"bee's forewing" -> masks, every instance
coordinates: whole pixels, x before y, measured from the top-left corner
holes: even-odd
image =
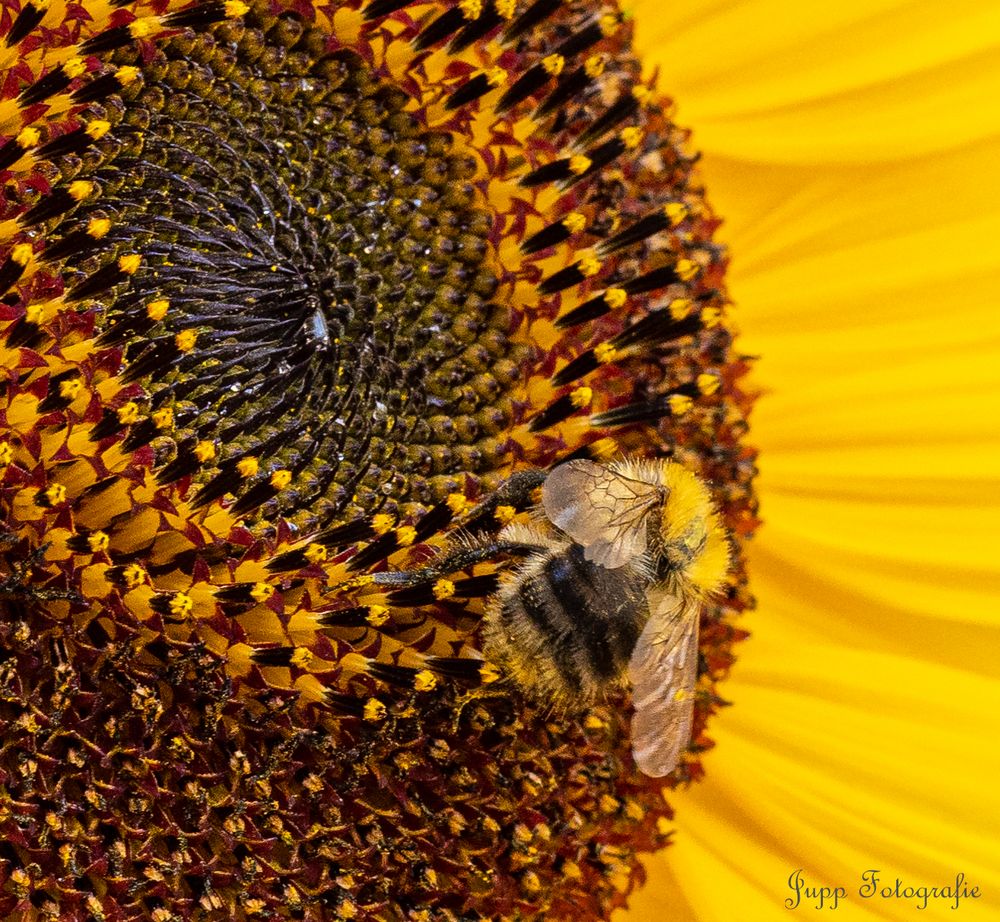
[[[638,640],[629,665],[629,676],[633,689],[634,714],[632,722],[632,749],[637,766],[646,775],[659,778],[669,773],[677,766],[681,754],[691,740],[694,687],[697,675],[698,629],[701,605],[696,598],[687,598],[657,588],[649,591],[650,617]]]
[[[585,549],[585,558],[612,570],[620,567],[647,550],[646,518],[660,497],[658,486],[628,478],[594,462],[580,459],[568,462],[557,467],[548,475],[542,487],[542,506],[549,520]]]

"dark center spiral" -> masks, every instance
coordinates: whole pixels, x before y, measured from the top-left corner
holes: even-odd
[[[352,508],[397,512],[396,502],[433,503],[457,487],[456,474],[493,468],[503,447],[496,436],[511,420],[493,401],[518,373],[506,340],[507,311],[489,302],[498,282],[487,261],[491,216],[476,203],[473,159],[453,153],[449,135],[425,131],[406,110],[407,96],[375,76],[354,54],[327,50],[328,38],[287,15],[261,29],[229,23],[208,32],[175,36],[147,66],[123,117],[77,176],[97,183],[103,193],[90,208],[82,205],[59,231],[71,235],[97,214],[115,218],[100,254],[65,267],[75,297],[96,296],[103,270],[127,253],[141,254],[139,269],[119,280],[98,321],[102,343],[124,346],[125,378],[143,384],[145,419],[131,429],[126,447],[152,442],[159,450],[161,482],[195,476],[198,504],[238,492],[235,513],[283,514],[304,528],[319,527]]]

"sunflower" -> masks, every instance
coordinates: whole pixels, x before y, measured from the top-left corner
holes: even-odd
[[[0,774],[0,912],[7,916],[118,919],[342,918],[346,919],[606,918],[639,876],[637,854],[667,843],[670,788],[702,776],[701,758],[749,598],[742,544],[755,528],[754,451],[744,444],[751,398],[741,384],[749,363],[734,347],[723,276],[727,259],[687,141],[631,51],[631,24],[614,3],[502,0],[297,2],[94,0],[80,4],[28,0],[3,7],[0,100],[0,345],[4,361],[0,440]],[[712,498],[733,539],[733,566],[724,592],[703,608],[691,744],[669,779],[643,778],[631,757],[624,682],[606,700],[553,707],[524,686],[480,626],[517,553],[495,535],[530,516],[543,472],[570,458],[600,464],[620,453],[681,462],[708,517]]]
[[[705,759],[706,781],[671,797],[677,814],[675,847],[647,862],[650,880],[622,919],[784,919],[794,871],[816,887],[846,887],[836,918],[997,918],[997,700],[997,516],[1000,511],[1000,368],[996,306],[1000,283],[1000,193],[994,177],[1000,149],[996,94],[1000,86],[1000,14],[995,4],[974,1],[943,9],[936,3],[847,3],[814,11],[786,2],[658,4],[636,2],[637,46],[680,102],[679,116],[695,127],[704,175],[726,223],[720,234],[735,254],[729,278],[746,352],[762,355],[753,379],[765,394],[754,413],[754,439],[761,449],[760,495],[765,522],[749,554],[759,609],[725,695],[736,704],[711,726],[717,749]],[[896,897],[894,887],[952,887],[959,873],[982,894],[953,910],[949,900]],[[876,868],[891,896],[863,897],[861,874]],[[815,912],[813,897],[795,911]]]

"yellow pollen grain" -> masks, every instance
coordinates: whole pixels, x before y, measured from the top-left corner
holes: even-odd
[[[126,86],[135,81],[140,72],[138,67],[131,65],[127,65],[119,68],[115,74],[116,81],[122,86]]]
[[[542,887],[542,883],[540,878],[536,872],[530,870],[521,875],[520,883],[524,891],[529,894],[535,894],[541,891]]]
[[[365,704],[363,710],[363,718],[368,721],[375,722],[383,720],[386,715],[386,707],[382,702],[374,698],[369,698]]]
[[[608,794],[603,794],[599,800],[599,807],[602,812],[610,814],[616,812],[620,805],[618,799]]]
[[[192,612],[194,605],[193,599],[188,595],[184,593],[178,593],[169,601],[169,609],[172,614],[176,616],[183,617],[188,615]]]
[[[389,531],[394,526],[395,522],[394,517],[386,513],[380,513],[373,516],[371,523],[372,528],[378,535],[382,535]]]
[[[565,66],[565,59],[562,55],[554,53],[547,56],[541,62],[543,69],[551,76],[559,76],[562,72]]]
[[[576,267],[584,277],[591,277],[599,272],[601,268],[601,262],[593,253],[588,253],[578,260]]]
[[[149,16],[136,19],[128,25],[129,31],[133,38],[140,39],[147,37],[159,26],[160,21],[158,17],[154,16]]]
[[[249,10],[249,6],[241,0],[228,0],[224,5],[225,13],[228,18],[236,18],[245,15]]]
[[[720,378],[716,375],[708,373],[703,373],[698,375],[696,381],[700,392],[704,395],[711,395],[717,392],[721,385]]]
[[[448,507],[454,515],[462,514],[469,506],[469,502],[464,494],[455,492],[448,495],[445,501]]]
[[[146,575],[142,567],[137,564],[131,564],[123,571],[122,578],[127,588],[133,589],[144,583]]]
[[[111,227],[111,221],[106,218],[92,218],[88,223],[86,231],[87,235],[95,239],[101,239],[108,233]]]
[[[70,58],[62,64],[63,73],[69,78],[74,79],[84,74],[86,70],[86,62],[82,58],[74,56]]]
[[[263,603],[269,600],[276,590],[271,584],[263,582],[256,582],[250,591],[250,595],[253,600],[259,603]]]
[[[570,399],[573,405],[578,408],[584,408],[590,405],[593,396],[593,392],[591,388],[586,386],[582,386],[573,390],[570,394]]]
[[[663,211],[665,215],[674,227],[684,221],[689,215],[689,210],[685,204],[678,202],[671,202],[664,206]]]
[[[10,444],[6,442],[0,443],[0,466],[6,466],[10,464],[13,458],[13,450]]]
[[[270,483],[272,487],[279,491],[287,488],[292,481],[293,475],[291,471],[286,469],[278,469],[273,472],[270,477]]]
[[[132,253],[121,256],[118,260],[118,266],[121,271],[128,275],[134,274],[138,269],[141,263],[141,255]]]
[[[590,451],[594,457],[603,460],[609,460],[615,456],[619,450],[618,444],[613,438],[606,437],[597,440],[588,446]]]
[[[679,259],[676,265],[675,271],[678,277],[683,281],[689,281],[696,276],[700,268],[698,264],[688,259]]]
[[[100,119],[90,122],[84,132],[93,140],[98,140],[110,131],[112,125],[107,120]]]
[[[407,525],[399,528],[396,533],[397,542],[400,547],[408,547],[412,545],[416,539],[417,535],[416,529],[412,526]]]
[[[40,141],[40,133],[36,128],[30,127],[26,127],[19,132],[15,139],[18,146],[24,150],[35,146]]]
[[[366,620],[370,626],[378,628],[385,624],[389,619],[389,610],[386,606],[376,605],[370,605],[367,610]]]
[[[614,346],[609,343],[600,343],[594,349],[594,353],[595,357],[600,364],[607,364],[616,360],[619,356],[619,352]]]
[[[640,84],[633,87],[632,92],[633,97],[641,104],[647,103],[652,94],[652,92],[649,87]]]
[[[587,223],[587,219],[585,215],[580,212],[573,211],[566,215],[561,222],[566,229],[572,234],[578,233],[586,227]]]
[[[22,266],[26,266],[31,259],[33,252],[33,246],[29,243],[22,243],[14,246],[11,251],[10,258],[15,264]]]
[[[503,68],[499,66],[495,66],[484,72],[489,85],[496,88],[506,82],[507,76],[507,71]]]
[[[642,130],[636,126],[630,126],[623,129],[619,134],[619,138],[628,150],[634,150],[641,143],[643,135]]]
[[[590,167],[592,163],[590,158],[583,154],[577,154],[570,158],[569,165],[570,172],[576,175],[580,175],[586,172]]]
[[[482,12],[483,6],[482,0],[461,0],[458,4],[463,16],[467,20],[473,20],[478,19]]]
[[[505,525],[512,521],[516,514],[516,509],[510,505],[503,504],[497,506],[494,512],[494,517],[500,525]]]
[[[321,544],[313,543],[307,547],[305,554],[306,558],[313,564],[317,564],[327,560],[329,555],[326,547]]]
[[[682,320],[689,316],[693,307],[693,303],[690,299],[684,298],[679,298],[671,301],[668,307],[669,312],[673,320],[678,321]]]
[[[601,32],[606,38],[612,35],[617,31],[620,24],[619,17],[612,13],[606,13],[600,17],[598,24]]]
[[[91,195],[95,188],[94,183],[86,180],[77,180],[69,184],[68,189],[70,195],[75,201],[79,202],[87,198]]]
[[[495,0],[495,6],[497,13],[505,20],[511,20],[516,12],[517,0]]]
[[[26,308],[25,319],[30,323],[37,325],[43,324],[45,317],[45,310],[43,304],[36,303],[30,305]]]
[[[500,679],[501,675],[497,667],[490,663],[483,663],[479,670],[479,678],[482,684],[491,684]]]
[[[603,730],[607,728],[607,722],[594,714],[588,714],[584,721],[584,728],[590,730]]]
[[[62,504],[66,498],[66,487],[61,484],[53,484],[44,491],[43,495],[47,503],[51,506],[56,506]]]
[[[606,57],[602,54],[594,54],[587,58],[584,65],[585,74],[591,79],[595,79],[600,76],[604,72],[606,64]]]
[[[673,698],[676,702],[681,702],[685,701],[688,697],[688,693],[685,689],[681,688],[674,693]]]
[[[721,322],[722,313],[719,308],[709,307],[702,310],[700,315],[701,323],[705,329],[712,329],[718,326]]]
[[[668,397],[668,402],[672,414],[676,416],[680,416],[685,414],[690,411],[693,405],[693,399],[686,395],[675,394]]]
[[[216,448],[214,443],[209,440],[202,440],[197,443],[194,448],[194,454],[197,460],[201,463],[214,459],[216,455]]]
[[[82,387],[82,382],[77,378],[73,379],[60,382],[59,389],[60,396],[64,399],[72,401],[78,396]]]
[[[117,409],[116,414],[119,422],[126,426],[136,422],[139,417],[139,407],[135,402],[130,401]]]
[[[604,293],[602,297],[605,302],[610,308],[615,309],[621,308],[626,302],[628,296],[626,290],[619,288],[609,288]]]
[[[314,659],[314,655],[306,648],[300,647],[293,652],[290,663],[298,668],[309,668]]]
[[[176,334],[175,339],[175,345],[180,352],[189,352],[194,349],[197,341],[197,332],[193,330],[187,329]]]
[[[454,596],[456,589],[455,582],[443,578],[438,580],[434,583],[432,591],[435,598],[440,601],[445,600]]]
[[[167,314],[169,307],[169,301],[165,299],[157,299],[149,303],[146,308],[147,316],[152,320],[157,322],[163,319]]]
[[[638,801],[632,799],[626,800],[625,813],[627,817],[637,822],[642,820],[645,815],[645,811],[643,807]]]
[[[157,429],[167,429],[172,427],[174,419],[172,409],[168,408],[163,408],[154,412],[151,417],[154,424]]]
[[[254,457],[246,457],[237,463],[236,469],[242,479],[248,479],[256,476],[259,470],[259,460]]]
[[[437,678],[430,670],[420,670],[414,677],[414,689],[419,692],[425,692],[433,690],[437,686],[438,682]]]

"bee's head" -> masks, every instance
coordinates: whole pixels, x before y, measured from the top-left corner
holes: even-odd
[[[666,462],[660,476],[665,495],[659,523],[661,550],[671,572],[686,579],[699,595],[708,596],[717,591],[725,579],[728,572],[730,559],[730,545],[723,525],[714,507],[708,485],[694,474],[679,464]]]

